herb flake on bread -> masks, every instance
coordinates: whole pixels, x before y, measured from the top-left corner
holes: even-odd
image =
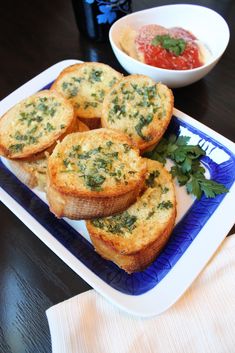
[[[147,76],[137,74],[126,76],[121,80],[109,91],[104,100],[101,122],[103,127],[115,129],[122,131],[129,135],[135,145],[143,152],[155,146],[166,130],[172,117],[174,98],[171,90],[165,85],[161,83],[157,83]]]
[[[65,216],[72,219],[89,219],[95,217],[110,215],[122,211],[135,201],[144,183],[146,168],[146,161],[139,156],[139,151],[134,147],[127,135],[117,131],[107,129],[98,129],[85,132],[69,134],[62,142],[57,145],[48,160],[48,175],[47,196],[51,210],[57,217],[61,217]]]
[[[30,188],[36,188],[44,192],[46,187],[47,171],[47,160],[50,154],[48,151],[40,153],[39,155],[36,154],[30,158],[24,158],[12,160],[8,160],[8,164],[15,175],[19,180],[25,184]],[[88,127],[83,123],[76,119],[76,131],[89,131]]]
[[[173,229],[176,216],[176,202],[174,185],[170,174],[159,162],[146,159],[147,165],[147,172],[145,182],[145,188],[142,194],[135,203],[123,212],[113,216],[102,218],[97,218],[86,222],[87,228],[92,242],[97,252],[106,259],[112,261],[127,272],[130,273],[143,270],[153,262],[167,242]]]
[[[77,116],[91,128],[94,127],[93,119],[97,125],[97,119],[100,121],[101,114],[104,97],[114,84],[122,78],[122,74],[118,72],[106,64],[94,62],[85,62],[87,63],[76,64],[64,69],[52,85],[52,89],[54,89],[61,93],[64,97],[70,101],[73,105]]]
[[[25,99],[6,112],[0,120],[0,154],[6,158],[15,159],[27,158],[51,148],[56,142],[69,132],[74,131],[76,124],[76,119],[72,105],[59,94],[55,91],[43,90]]]

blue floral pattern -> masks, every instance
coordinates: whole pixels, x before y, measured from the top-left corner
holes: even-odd
[[[96,2],[98,6],[98,8],[101,13],[97,15],[97,20],[98,24],[103,24],[107,23],[112,24],[117,18],[117,11],[122,12],[126,14],[130,11],[130,8],[129,1],[125,0],[112,0],[108,1],[96,0],[86,0],[86,3],[91,4],[95,3]]]

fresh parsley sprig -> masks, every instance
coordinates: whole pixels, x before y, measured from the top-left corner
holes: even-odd
[[[154,47],[155,46],[161,45],[162,47],[176,56],[177,56],[181,55],[184,51],[186,47],[186,41],[182,38],[174,38],[168,35],[158,35],[154,37],[151,43]]]
[[[198,145],[189,145],[190,137],[182,136],[170,135],[169,138],[162,138],[160,142],[153,151],[146,154],[146,156],[159,161],[165,165],[167,158],[171,159],[175,163],[171,168],[171,173],[173,177],[176,177],[180,186],[186,186],[187,193],[195,195],[199,200],[203,194],[208,198],[214,198],[216,195],[228,192],[228,189],[223,185],[210,179],[206,179],[204,167],[200,164],[200,158],[205,155],[205,151]]]

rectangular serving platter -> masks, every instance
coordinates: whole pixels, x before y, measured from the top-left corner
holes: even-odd
[[[207,199],[195,200],[192,196],[187,194],[184,188],[176,185],[177,207],[177,220],[172,236],[164,249],[151,266],[144,271],[128,275],[111,262],[103,259],[95,252],[86,229],[84,221],[73,221],[66,219],[57,219],[49,210],[46,199],[45,194],[35,189],[31,190],[21,183],[11,171],[6,159],[1,158],[0,165],[0,199],[36,235],[73,270],[95,289],[115,305],[124,310],[135,315],[146,317],[153,316],[161,313],[174,304],[191,284],[212,256],[223,240],[234,223],[235,219],[233,208],[233,201],[235,197],[235,148],[232,142],[175,108],[174,115],[168,131],[179,135],[190,136],[190,143],[200,145],[206,152],[206,156],[202,160],[209,177],[223,184],[229,189],[228,193],[220,195],[213,199]],[[0,102],[0,116],[21,100],[43,88],[48,87],[65,67],[81,61],[75,60],[65,60],[54,65],[28,82]]]

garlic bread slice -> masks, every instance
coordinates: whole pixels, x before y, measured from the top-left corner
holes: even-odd
[[[61,217],[65,216],[72,219],[89,219],[93,217],[99,217],[113,214],[125,209],[135,201],[143,185],[146,171],[146,162],[139,155],[139,150],[133,147],[129,138],[124,133],[107,129],[98,129],[85,132],[71,134],[65,137],[61,143],[58,143],[48,161],[48,175],[47,196],[51,210],[57,217]]]
[[[8,164],[15,175],[19,180],[25,184],[30,188],[36,188],[42,191],[45,191],[46,184],[47,166],[47,160],[50,154],[47,150],[46,152],[41,152],[40,154],[36,154],[30,158],[24,158],[13,160],[8,160]],[[76,131],[88,131],[89,129],[85,124],[81,122],[77,118],[76,125]]]
[[[62,96],[55,91],[49,90],[43,90],[25,99],[6,112],[0,120],[0,154],[7,158],[14,159],[27,158],[51,148],[55,144],[57,140],[61,139],[68,133],[72,131],[76,128],[76,119],[72,105]]]
[[[64,69],[52,85],[52,89],[56,90],[60,93],[73,104],[77,116],[86,124],[91,128],[96,128],[100,127],[100,120],[104,98],[108,91],[112,88],[114,84],[122,78],[122,74],[118,72],[106,64],[94,62],[84,62],[86,63],[76,64]]]
[[[112,261],[129,273],[142,270],[152,263],[165,245],[169,238],[175,223],[176,213],[176,202],[174,185],[170,173],[165,169],[161,163],[152,160],[146,159],[147,165],[147,172],[145,182],[145,190],[135,203],[123,212],[113,216],[86,221],[86,225],[92,241],[97,252],[104,258]]]
[[[102,127],[116,129],[127,133],[137,147],[143,152],[154,147],[160,139],[167,128],[172,116],[174,98],[172,92],[168,87],[161,83],[157,83],[147,76],[141,75],[130,75],[123,78],[113,87],[105,97],[103,107],[101,121]]]

